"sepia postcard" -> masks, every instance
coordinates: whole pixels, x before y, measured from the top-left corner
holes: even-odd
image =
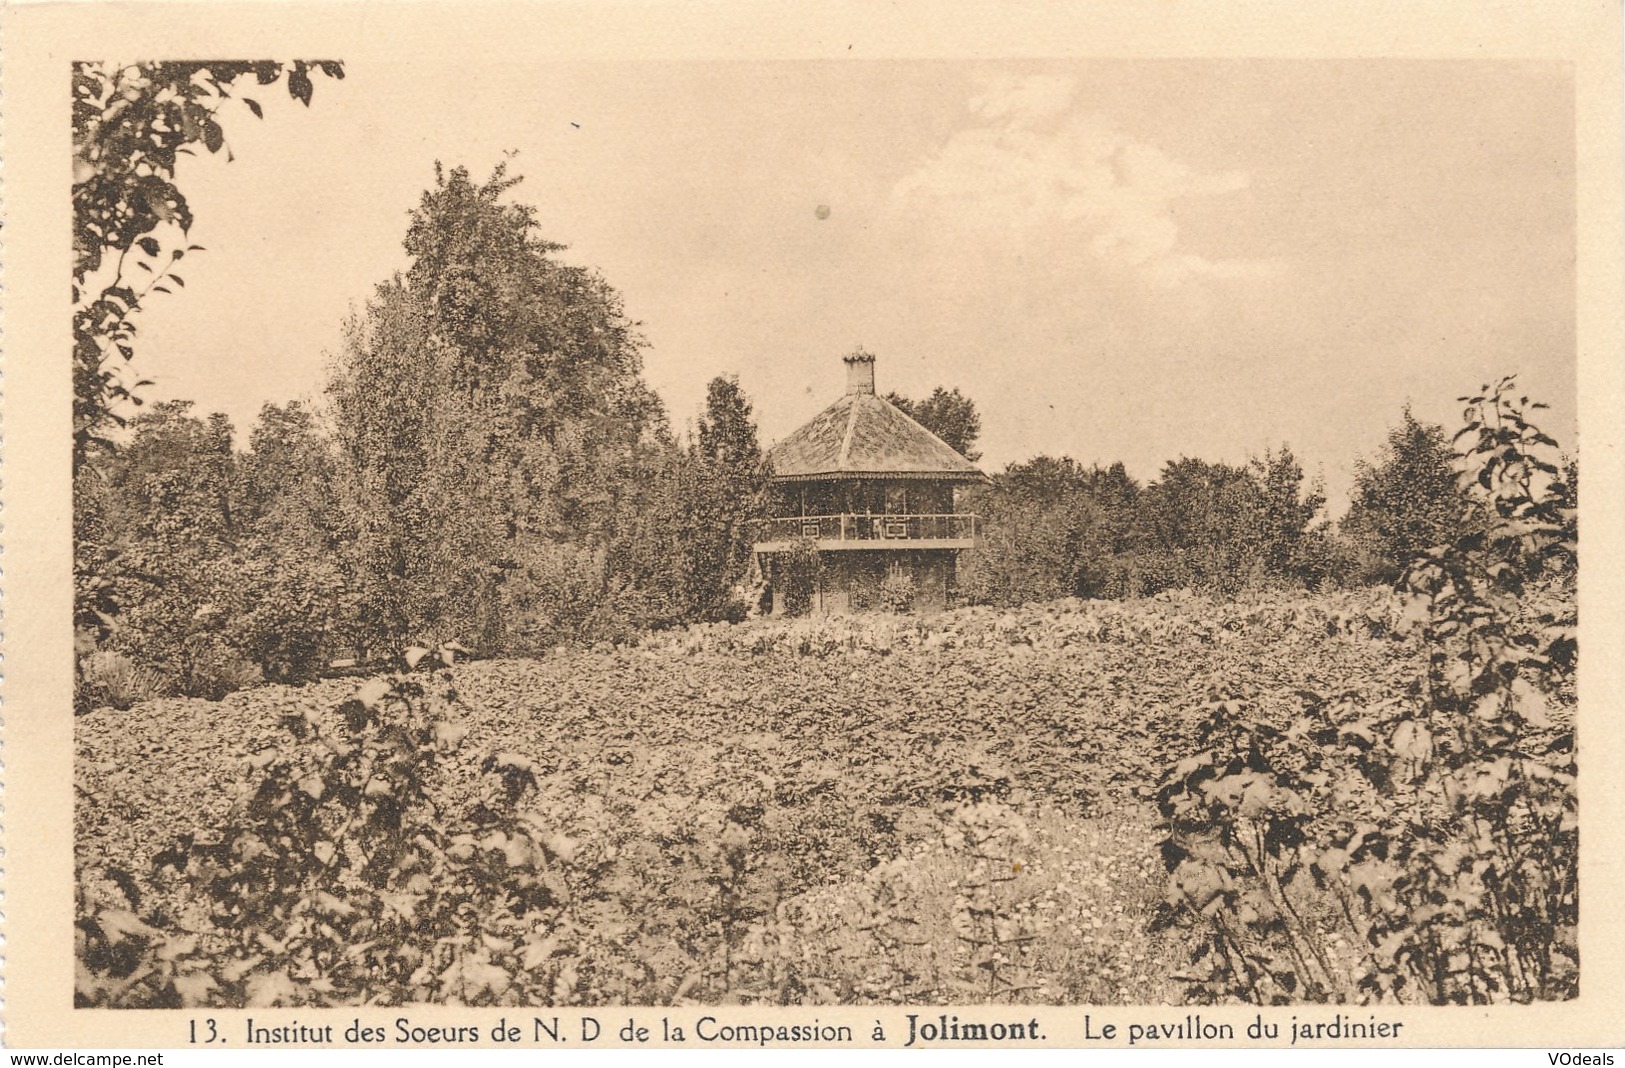
[[[1043,1049],[1536,1047],[1575,1065],[1625,1043],[1625,730],[1625,512],[1621,22],[1619,4],[1156,2],[1014,5],[770,5],[69,3],[6,6],[0,93],[4,389],[4,1043],[18,1049]]]

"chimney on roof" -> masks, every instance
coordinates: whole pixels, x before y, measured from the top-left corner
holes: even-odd
[[[875,382],[874,371],[875,357],[860,348],[843,358],[847,368],[847,377],[846,394],[875,394]]]

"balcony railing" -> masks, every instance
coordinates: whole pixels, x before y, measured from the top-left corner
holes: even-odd
[[[861,543],[922,541],[963,543],[963,548],[980,535],[980,517],[972,514],[915,515],[911,514],[840,514],[834,515],[780,517],[756,521],[752,535],[757,545],[787,543],[805,538],[817,542],[821,548],[840,547],[866,547],[849,543]]]

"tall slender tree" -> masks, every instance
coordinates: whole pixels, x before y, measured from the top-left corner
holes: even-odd
[[[695,550],[697,556],[693,604],[700,618],[718,619],[733,616],[744,610],[734,591],[749,571],[752,541],[750,522],[762,514],[768,471],[760,445],[750,403],[734,377],[716,377],[708,384],[706,412],[696,426],[694,453],[700,470],[709,532]]]

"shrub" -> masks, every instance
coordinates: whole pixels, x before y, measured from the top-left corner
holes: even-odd
[[[1167,770],[1158,796],[1168,834],[1162,846],[1170,871],[1167,921],[1191,922],[1206,933],[1186,978],[1195,997],[1239,996],[1259,1003],[1298,1000],[1395,1000],[1444,1004],[1567,998],[1577,994],[1577,832],[1573,722],[1562,706],[1572,701],[1575,625],[1571,587],[1541,597],[1530,576],[1572,574],[1576,546],[1565,534],[1568,506],[1545,452],[1554,444],[1526,420],[1527,404],[1506,380],[1465,401],[1467,425],[1458,433],[1464,485],[1488,523],[1418,556],[1399,580],[1405,606],[1395,629],[1426,652],[1426,671],[1404,695],[1308,694],[1297,717],[1271,715],[1241,699],[1216,700],[1199,732],[1203,750]]]
[[[508,622],[508,641],[514,651],[535,653],[582,636],[596,610],[606,602],[606,562],[604,554],[567,544],[539,541],[526,546],[502,586],[503,613]]]
[[[265,540],[256,540],[234,558],[238,587],[224,628],[228,640],[268,681],[297,684],[317,677],[332,657],[332,636],[346,592],[342,575],[332,561]]]
[[[430,792],[442,756],[456,747],[466,731],[450,718],[457,701],[448,671],[428,675],[407,673],[370,681],[338,709],[336,729],[305,709],[285,717],[292,744],[255,756],[247,790],[211,841],[187,835],[154,860],[158,870],[174,869],[187,899],[203,906],[188,928],[145,904],[130,872],[108,871],[126,901],[99,904],[87,899],[93,880],[81,874],[78,937],[82,965],[75,1002],[81,1006],[292,1005],[370,999],[394,1004],[425,998],[488,1004],[505,993],[539,941],[530,918],[568,896],[551,863],[571,846],[519,810],[517,801],[536,784],[537,764],[515,753],[494,753],[483,762],[488,776],[470,818],[457,822],[435,805]],[[409,652],[408,664],[423,667],[449,664],[451,650]]]
[[[916,587],[912,575],[905,571],[889,572],[881,581],[878,592],[880,605],[889,611],[899,613],[907,612],[912,608],[916,593]]]
[[[1188,588],[1192,583],[1190,570],[1176,557],[1162,550],[1149,550],[1125,554],[1117,560],[1110,592],[1112,596],[1129,598],[1155,595],[1166,591]]]
[[[186,695],[217,701],[233,692],[262,684],[265,680],[261,668],[231,645],[225,638],[215,634],[197,633],[187,637],[183,644],[185,666],[180,678],[180,687]]]
[[[796,540],[788,551],[779,555],[776,578],[779,584],[786,614],[794,616],[805,615],[811,610],[814,597],[822,583],[822,559],[812,538],[803,537]]]
[[[111,650],[96,650],[79,657],[76,705],[82,712],[104,705],[126,711],[139,703],[167,694],[169,690],[162,676],[150,667],[139,665],[127,655]]]

